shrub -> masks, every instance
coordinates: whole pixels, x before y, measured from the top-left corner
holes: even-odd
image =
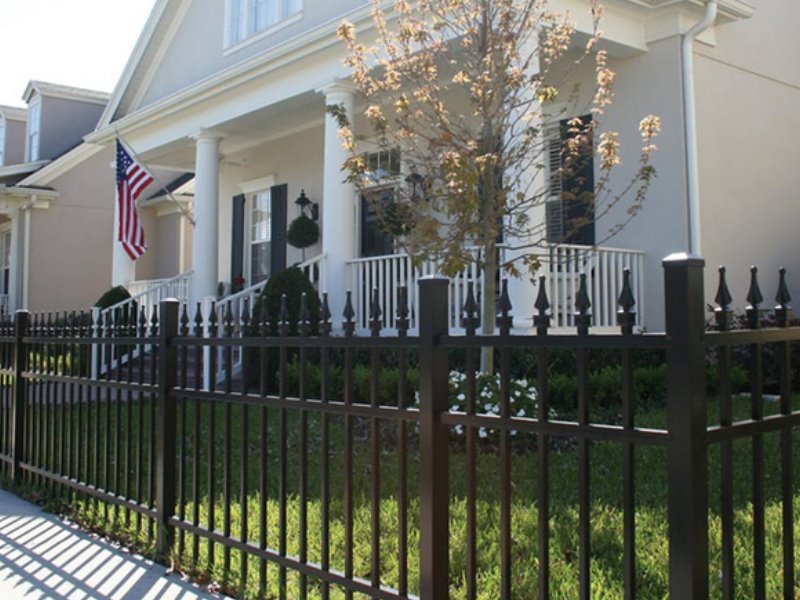
[[[281,299],[284,293],[287,297],[287,306],[289,318],[289,335],[296,336],[298,332],[297,324],[302,294],[306,293],[309,312],[310,330],[312,334],[317,333],[320,308],[320,303],[315,289],[304,273],[298,267],[293,266],[271,277],[255,304],[253,311],[253,324],[251,330],[251,335],[259,335],[261,308],[264,302],[266,302],[271,325],[270,335],[278,335],[278,318],[280,313]]]
[[[310,334],[317,334],[320,309],[320,303],[315,289],[303,272],[298,267],[293,266],[271,277],[253,307],[251,326],[248,335],[252,338],[261,336],[260,323],[262,306],[266,301],[270,324],[269,336],[278,336],[278,322],[282,296],[286,294],[290,336],[298,336],[298,323],[302,294],[306,294],[309,312]],[[260,370],[259,351],[254,349],[245,349],[244,359],[247,363],[247,385],[254,387],[260,380]],[[277,365],[278,349],[269,350],[271,358],[270,364]],[[290,360],[297,356],[296,349],[290,349],[288,356]],[[274,382],[276,373],[269,373]]]
[[[95,307],[105,309],[131,298],[131,295],[125,287],[120,285],[113,287],[104,293],[94,304]]]

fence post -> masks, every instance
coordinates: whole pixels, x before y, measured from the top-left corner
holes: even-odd
[[[168,522],[174,516],[176,500],[176,447],[177,425],[176,403],[172,391],[177,384],[177,349],[172,340],[178,335],[179,319],[179,302],[174,299],[160,301],[159,310],[160,316],[158,368],[158,387],[156,435],[157,469],[157,531],[156,548],[158,557],[167,558],[174,542],[174,529]]]
[[[23,377],[23,373],[27,370],[28,356],[27,350],[22,339],[27,335],[30,317],[30,313],[25,310],[17,310],[15,317],[14,370],[13,393],[13,404],[11,424],[12,428],[11,441],[11,457],[12,461],[11,476],[15,483],[21,483],[22,471],[19,464],[24,461],[26,408],[28,381]]]
[[[95,380],[99,378],[100,372],[100,367],[98,359],[100,350],[99,344],[93,343],[91,347],[91,374],[90,372],[91,379]],[[98,324],[100,316],[101,310],[99,307],[92,307],[91,312],[91,330],[90,335],[94,338],[99,338],[101,334],[101,330]],[[137,315],[133,315],[133,321],[135,324]]]
[[[419,449],[420,453],[419,479],[420,497],[420,600],[446,600],[449,596],[449,431],[441,422],[440,415],[448,409],[448,353],[438,343],[440,337],[449,333],[448,299],[449,279],[441,277],[419,278],[419,356],[420,366],[419,381],[420,403],[419,407],[420,429]]]
[[[706,600],[709,594],[708,573],[708,461],[706,441],[705,350],[704,340],[705,318],[703,269],[705,260],[694,255],[680,253],[669,256],[663,260],[665,291],[667,348],[667,425],[671,438],[668,451],[669,500],[668,505],[669,529],[669,580],[670,598],[677,600]]]

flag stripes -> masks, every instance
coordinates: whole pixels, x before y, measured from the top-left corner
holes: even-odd
[[[119,217],[117,239],[130,258],[134,261],[145,253],[147,247],[143,229],[137,213],[136,200],[144,189],[153,182],[153,178],[147,170],[133,159],[121,142],[117,140],[116,166],[117,178],[116,193]]]

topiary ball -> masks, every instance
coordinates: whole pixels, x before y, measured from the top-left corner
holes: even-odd
[[[309,217],[303,214],[293,220],[289,227],[287,234],[288,242],[294,247],[300,249],[305,249],[317,243],[320,237],[320,232],[318,224]]]

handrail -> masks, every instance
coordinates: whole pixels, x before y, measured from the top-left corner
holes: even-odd
[[[316,256],[305,261],[297,264],[298,268],[302,270],[324,261],[327,256],[327,251],[317,255]]]
[[[107,314],[133,303],[145,296],[177,284],[186,284],[187,289],[189,281],[192,279],[194,272],[190,271],[178,275],[172,278],[159,280],[147,280],[131,282],[133,284],[142,284],[151,283],[156,284],[151,287],[147,288],[116,304],[101,310],[101,314]],[[180,298],[178,300],[187,301],[187,298]]]

